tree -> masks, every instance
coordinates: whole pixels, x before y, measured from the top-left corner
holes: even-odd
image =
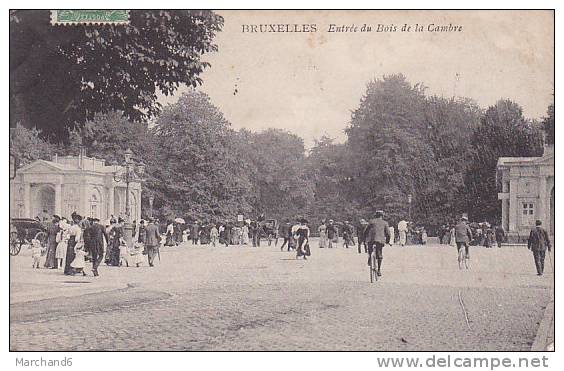
[[[550,145],[555,145],[555,117],[554,104],[550,104],[547,110],[547,115],[542,122],[546,137],[546,143]]]
[[[157,208],[167,208],[179,215],[201,219],[209,219],[215,221],[228,219],[233,220],[239,212],[249,214],[252,210],[252,185],[242,160],[242,155],[237,144],[237,136],[223,115],[210,101],[209,97],[201,92],[191,91],[182,95],[176,104],[166,107],[151,130],[155,139],[155,145],[151,147],[156,152],[148,154],[154,160],[149,162],[148,172],[156,179],[146,185],[156,194],[155,203]]]
[[[362,213],[362,205],[355,202],[354,197],[350,196],[349,187],[352,179],[350,169],[350,151],[346,144],[340,144],[334,143],[334,139],[323,135],[320,139],[315,141],[315,145],[310,151],[306,163],[306,171],[308,176],[308,180],[312,185],[314,190],[313,195],[313,200],[310,205],[307,215],[310,222],[319,223],[322,219],[339,218],[354,220],[359,218]]]
[[[358,108],[353,112],[350,125],[346,130],[352,160],[350,164],[353,170],[349,189],[371,214],[378,209],[384,209],[393,220],[407,217],[408,211],[407,197],[423,187],[432,168],[432,152],[422,139],[426,130],[425,115],[425,89],[421,84],[411,85],[403,75],[391,75],[370,82]],[[415,194],[413,206],[418,207],[419,199]]]
[[[97,112],[105,113],[116,110],[132,121],[145,121],[158,113],[161,108],[157,100],[157,90],[166,95],[172,94],[181,84],[196,86],[202,82],[199,76],[209,63],[201,61],[201,55],[218,49],[211,41],[223,25],[223,18],[210,11],[164,10],[131,10],[129,25],[82,26],[51,26],[49,10],[22,10],[10,12],[10,126],[14,127],[18,122],[27,127],[37,127],[43,136],[56,140],[67,139],[68,129],[92,119]]]
[[[499,222],[500,216],[500,207],[497,197],[498,186],[496,182],[496,166],[499,157],[522,157],[541,156],[543,151],[542,136],[540,129],[524,118],[522,112],[522,108],[517,104],[509,100],[499,100],[495,105],[488,108],[482,118],[479,125],[475,128],[470,141],[472,147],[470,164],[467,169],[464,180],[466,204],[470,218],[476,219],[483,218],[492,222]]]
[[[56,147],[40,138],[38,130],[34,128],[28,129],[18,124],[15,128],[11,128],[9,133],[10,153],[11,154],[15,155],[18,161],[18,168],[39,159],[50,160],[56,151]]]
[[[246,140],[241,142],[244,146],[241,151],[245,156],[250,165],[251,177],[255,196],[254,203],[254,214],[264,213],[279,218],[294,217],[298,214],[303,216],[312,197],[312,188],[306,179],[305,168],[305,151],[303,139],[294,134],[278,129],[268,129],[259,133],[242,132],[242,135],[246,136]]]
[[[469,139],[472,135],[474,129],[478,126],[482,111],[475,102],[469,99],[448,99],[434,96],[428,98],[425,110],[425,117],[427,128],[423,140],[431,149],[433,155],[432,162],[432,169],[425,185],[425,189],[417,192],[421,214],[432,224],[447,223],[466,211],[464,199],[464,174],[469,162],[469,155],[471,148]]]

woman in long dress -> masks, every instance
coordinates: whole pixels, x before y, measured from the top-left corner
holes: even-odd
[[[297,252],[296,259],[303,255],[304,260],[307,260],[307,255],[310,255],[309,247],[309,237],[310,231],[307,225],[307,220],[301,218],[299,227],[295,230],[295,237],[297,240]]]
[[[64,275],[73,275],[75,272],[71,265],[75,258],[75,247],[82,235],[82,231],[79,224],[82,218],[79,214],[73,213],[72,218],[73,221],[71,226],[69,228],[69,239],[67,245],[65,260],[65,264]]]
[[[69,238],[68,229],[70,226],[64,218],[59,224],[60,228],[59,232],[58,232],[56,241],[57,245],[55,255],[58,265],[59,269],[64,267],[64,262],[66,250]]]
[[[322,224],[320,225],[318,229],[319,235],[319,248],[326,248],[327,246],[327,227],[325,223],[325,220],[322,220]]]
[[[247,224],[246,221],[243,225],[242,230],[242,244],[244,245],[248,245],[249,243],[249,229]]]

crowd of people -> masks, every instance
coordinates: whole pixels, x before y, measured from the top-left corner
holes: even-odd
[[[33,268],[39,268],[41,255],[45,255],[44,267],[48,269],[62,269],[65,275],[87,275],[86,266],[87,262],[91,262],[93,276],[99,276],[98,267],[103,262],[109,266],[140,266],[144,260],[143,255],[147,255],[148,266],[154,266],[154,260],[161,242],[161,238],[156,221],[150,217],[146,225],[143,220],[138,224],[134,221],[131,233],[132,244],[128,247],[124,220],[120,217],[116,218],[112,216],[105,224],[101,223],[99,218],[85,218],[73,211],[70,218],[61,217],[57,215],[50,217],[43,215],[37,218],[44,224],[47,237],[45,243],[36,239],[31,240],[33,263]]]
[[[248,246],[259,247],[263,238],[268,238],[268,245],[278,245],[278,240],[282,239],[281,250],[296,251],[296,258],[311,256],[310,243],[311,232],[307,218],[299,217],[294,220],[284,220],[280,225],[274,220],[266,221],[263,214],[255,220],[247,219],[236,222],[202,223],[197,220],[188,225],[182,218],[167,221],[164,233],[160,233],[159,222],[155,217],[133,223],[132,227],[126,230],[124,219],[112,217],[103,225],[98,218],[84,218],[75,212],[69,219],[55,215],[51,217],[45,212],[36,218],[44,224],[47,236],[45,247],[37,240],[31,240],[33,267],[39,269],[41,256],[45,255],[44,268],[61,269],[65,275],[86,274],[86,263],[91,262],[93,276],[99,276],[98,268],[102,261],[109,266],[141,266],[146,254],[148,265],[152,267],[161,245],[176,246],[190,242],[194,245],[225,246]],[[401,219],[396,228],[385,221],[383,211],[377,211],[370,220],[361,219],[355,227],[348,221],[337,223],[331,219],[322,221],[316,230],[319,236],[319,248],[336,248],[341,238],[343,248],[357,247],[359,254],[375,252],[380,276],[384,245],[396,245],[427,244],[428,237],[426,228]],[[457,223],[445,224],[438,229],[438,242],[465,250],[465,259],[470,259],[469,246],[500,247],[506,240],[505,231],[499,226],[492,226],[488,223],[470,223],[464,215]],[[541,226],[538,220],[529,237],[528,247],[533,251],[538,274],[543,275],[545,252],[551,248],[547,232]],[[131,233],[131,243],[127,245],[127,233]]]

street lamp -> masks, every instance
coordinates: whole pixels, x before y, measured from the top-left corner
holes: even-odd
[[[153,215],[153,209],[154,195],[150,195],[149,198],[149,207],[150,205],[149,212],[149,217],[152,217]]]
[[[124,182],[126,185],[126,215],[124,227],[125,240],[128,248],[132,248],[132,236],[133,226],[131,221],[130,198],[130,183],[135,181],[140,182],[144,181],[145,166],[142,162],[136,163],[132,160],[133,152],[128,148],[124,154],[124,162],[121,169],[115,166],[116,171],[112,174],[115,182]]]

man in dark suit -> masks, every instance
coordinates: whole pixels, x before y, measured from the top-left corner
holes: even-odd
[[[365,232],[365,239],[368,249],[368,266],[371,262],[370,256],[374,250],[377,262],[377,275],[381,277],[381,266],[383,258],[383,249],[384,245],[389,243],[390,239],[389,225],[383,218],[383,211],[376,211],[374,218],[370,220],[369,224]]]
[[[157,250],[160,246],[160,236],[157,225],[154,224],[153,218],[149,218],[149,223],[146,228],[146,236],[145,243],[148,259],[149,266],[152,267],[154,266],[154,260]]]
[[[550,240],[548,234],[544,228],[542,228],[542,222],[537,219],[535,228],[532,229],[528,240],[528,249],[532,251],[533,253],[535,264],[537,271],[537,275],[543,275],[544,269],[544,262],[545,258],[546,250],[551,251],[551,245]]]
[[[367,248],[365,240],[365,235],[368,224],[365,219],[361,219],[359,224],[357,228],[358,251],[359,254],[361,254],[361,246],[364,245],[364,252],[367,253]]]
[[[102,260],[104,256],[104,238],[108,247],[109,245],[109,237],[104,226],[100,224],[100,220],[97,218],[93,218],[91,226],[89,227],[88,240],[89,244],[88,247],[91,254],[92,260],[92,271],[94,276],[99,276],[98,267]]]

